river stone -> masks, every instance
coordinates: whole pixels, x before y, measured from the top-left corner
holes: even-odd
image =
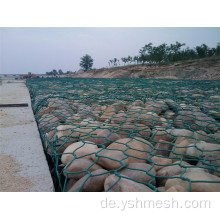
[[[123,112],[119,112],[119,113],[112,116],[111,121],[113,123],[119,124],[124,123],[128,121],[129,121],[127,114]]]
[[[127,113],[128,118],[130,118],[134,120],[130,120],[134,123],[143,124],[149,126],[156,126],[163,125],[164,123],[164,121],[160,121],[161,117],[159,117],[156,113],[150,112],[149,112],[144,108],[137,106],[132,106]]]
[[[51,112],[57,108],[54,107],[44,107],[40,109],[37,113],[38,116],[41,117],[45,114],[51,113]]]
[[[165,127],[167,126],[167,122],[166,119],[162,118],[155,113],[151,112],[146,113],[148,114],[143,114],[139,115],[138,119],[135,120],[138,122],[138,120],[140,124],[142,124],[153,127],[156,126],[160,126]]]
[[[121,124],[120,129],[118,133],[121,136],[119,137],[125,138],[129,138],[127,137],[131,134],[139,137],[139,136],[143,138],[147,138],[151,136],[151,130],[148,126],[141,124],[126,123],[122,125]]]
[[[101,126],[93,126],[81,125],[81,122],[80,124],[80,129],[79,127],[80,135],[80,139],[83,139],[90,142],[94,142],[94,139],[92,139],[96,137],[98,132],[102,131],[103,127],[102,129]]]
[[[170,109],[176,110],[178,106],[178,105],[174,100],[170,99],[166,99],[165,102],[167,104]]]
[[[156,142],[155,149],[152,153],[156,155],[159,155],[167,157],[170,155],[170,152],[172,148],[172,145],[170,143],[163,140],[159,140],[159,141],[157,144]]]
[[[103,145],[107,146],[112,143],[112,142],[120,139],[121,138],[117,133],[113,132],[108,129],[97,129],[96,131],[92,132],[90,132],[90,135],[93,137],[85,138],[87,137],[83,138],[87,141],[89,141],[93,142],[98,145]]]
[[[177,144],[175,142],[175,147],[173,147],[172,151],[169,156],[171,159],[172,157],[173,162],[179,161],[181,158],[185,158],[187,149],[190,144],[195,144],[196,142],[196,140],[188,138],[185,138],[185,139],[181,141],[181,142]]]
[[[131,103],[131,106],[139,106],[143,107],[144,105],[143,101],[139,100],[135,100],[135,101]]]
[[[175,144],[177,144],[181,142],[187,138],[193,137],[193,132],[189,130],[185,129],[176,129],[172,128],[174,129],[167,129],[166,132],[175,139]]]
[[[156,127],[156,128],[152,130],[152,134],[151,139],[155,141],[156,142],[160,140],[164,140],[166,142],[171,142],[173,141],[175,137],[169,134],[169,129],[168,131],[165,129],[161,127]]]
[[[54,128],[55,127],[59,125],[59,119],[56,117],[52,115],[48,114],[44,114],[39,120],[39,128],[46,132],[48,132]]]
[[[216,120],[199,111],[194,111],[196,112],[185,110],[183,111],[181,111],[177,114],[180,114],[175,118],[174,123],[175,127],[180,128],[184,128],[189,127],[194,130],[203,130],[209,133],[210,132],[216,132],[218,127],[218,124]]]
[[[198,140],[202,140],[213,141],[213,138],[209,137],[204,131],[200,131],[200,130],[193,132],[189,130],[185,129],[170,129],[166,131],[175,137],[175,144],[177,144],[181,142],[186,139],[192,139],[192,141],[195,140],[194,142],[196,143]]]
[[[74,114],[71,116],[66,118],[65,122],[68,123],[75,123],[73,124],[77,123],[80,123],[83,119],[83,117],[78,114]]]
[[[80,117],[82,119],[90,118],[95,119],[97,119],[97,117],[93,112],[93,111],[92,107],[89,106],[84,104],[80,104],[78,107],[78,109],[77,113]]]
[[[153,112],[159,114],[161,114],[162,111],[164,111],[168,110],[168,108],[167,104],[163,101],[147,101],[147,103],[145,105],[145,109],[149,110],[147,111],[149,112]]]
[[[144,163],[129,163],[126,167],[119,171],[117,172],[123,176],[126,176],[132,178],[132,179],[137,181],[146,182],[146,183],[153,179],[156,174],[156,172],[152,166],[152,165]]]
[[[110,106],[112,106],[112,108],[114,108],[116,112],[120,111],[123,110],[121,111],[126,111],[127,110],[126,103],[125,101],[121,102],[118,102],[114,103]]]
[[[220,132],[216,132],[218,133],[210,134],[209,134],[208,138],[211,138],[207,140],[209,141],[207,142],[210,142],[220,144]]]
[[[99,118],[102,112],[101,107],[100,105],[95,104],[95,106],[92,106],[92,114],[98,118]]]
[[[65,192],[68,192],[73,186],[73,185],[78,181],[73,178],[72,178],[68,180],[66,185],[65,188]]]
[[[91,155],[97,152],[98,150],[97,144],[96,146],[95,143],[89,142],[85,142],[79,141],[81,142],[77,142],[70,145],[66,148],[61,157],[61,162],[66,165],[67,164],[72,160],[74,159],[74,154],[76,158],[81,157],[83,157],[83,159],[91,159]]]
[[[188,167],[192,166],[186,162],[182,161],[182,162],[179,161],[174,163],[169,166],[166,166],[158,170],[156,176],[157,174],[157,183],[159,183],[159,185],[164,186],[168,178],[164,178],[166,177],[170,177],[174,176],[179,175],[189,169]]]
[[[189,179],[191,182],[191,192],[220,192],[220,178],[206,172],[202,169],[197,168],[189,171],[184,174],[183,173],[183,177]],[[176,185],[178,185],[184,188],[185,191],[189,191],[189,188],[190,184],[187,180],[183,180],[179,178],[176,178],[172,179],[168,179],[165,185],[165,189],[168,190],[172,187]],[[203,182],[203,181],[207,181],[208,182]],[[197,182],[192,182],[195,181]]]
[[[58,109],[63,105],[67,105],[66,102],[66,100],[64,100],[57,98],[50,98],[46,101],[48,102],[48,107],[56,107],[54,108]]]
[[[53,128],[53,129],[46,133],[46,135],[45,135],[47,140],[50,141],[54,141],[56,137],[56,128]]]
[[[147,141],[143,139],[138,137],[134,137],[134,139],[130,138],[128,138],[120,139],[113,143],[108,146],[108,149],[113,149],[122,150],[124,154],[124,155],[128,156],[128,159],[129,163],[144,163],[146,162],[146,158],[149,156],[149,152],[152,151],[153,146]]]
[[[157,187],[158,191],[163,192],[165,192],[165,187]]]
[[[103,169],[98,169],[86,175],[77,181],[68,191],[69,192],[75,192],[79,191],[84,192],[100,192],[104,190],[104,184],[105,180],[110,174],[107,170]]]
[[[171,165],[172,163],[172,159],[157,156],[152,156],[154,157],[149,157],[148,159],[148,163],[152,164],[155,170],[157,171],[168,165]]]
[[[78,108],[78,102],[77,104],[72,100],[67,100],[68,107],[69,106],[72,110],[73,112],[77,112]]]
[[[97,164],[95,164],[92,160],[88,159],[84,159],[80,158],[81,159],[76,159],[66,165],[63,172],[64,176],[67,176],[68,173],[68,178],[73,178],[77,180],[81,178],[87,174],[89,170],[91,172],[100,169],[102,169],[102,167]],[[71,172],[81,172],[79,173],[69,173]]]
[[[117,169],[128,164],[128,160],[126,156],[120,151],[114,150],[102,149],[102,150],[91,156],[92,160],[96,162],[96,163],[109,170],[112,170]]]
[[[179,185],[175,185],[171,187],[167,190],[164,192],[187,192],[187,189]]]
[[[169,110],[165,112],[163,117],[170,121],[171,119],[172,121],[175,117],[175,113],[173,111]]]
[[[220,155],[220,145],[218,144],[207,143],[203,141],[201,141],[194,144],[187,145],[189,146],[188,147],[186,151],[187,156],[194,157],[201,157],[205,155],[213,154],[217,154]]]
[[[104,109],[103,113],[99,119],[100,121],[104,121],[111,120],[114,114],[115,116],[116,112],[115,108],[114,108],[110,106],[109,106],[105,109]]]
[[[210,114],[215,117],[218,118],[220,117],[220,112],[218,111],[210,110],[209,113]]]
[[[216,143],[217,143],[215,139],[212,135],[213,134],[207,134],[206,132],[199,130],[197,131],[195,131],[193,135],[193,137],[197,139],[198,140],[207,142]]]
[[[92,112],[92,108],[90,106],[83,104],[79,104],[78,107],[78,114],[82,115],[83,114],[88,114]]]
[[[197,163],[197,166],[203,167],[205,169],[211,174],[215,175],[219,177],[220,177],[220,155],[214,154],[207,154],[209,155],[205,155],[203,159]]]
[[[69,146],[72,143],[77,141],[80,135],[79,130],[76,126],[72,125],[61,125],[57,127],[56,138],[58,139],[56,143],[58,145],[63,145],[65,147]]]
[[[90,128],[95,128],[99,126],[100,126],[100,122],[97,121],[92,118],[87,118],[83,119],[80,123],[80,125],[87,126],[92,127]]]
[[[70,117],[72,117],[70,116],[74,113],[69,111],[68,111],[64,109],[57,109],[53,111],[52,114],[60,120],[64,122]]]
[[[123,178],[119,179],[120,178],[113,174],[109,176],[108,176],[105,181],[104,184],[104,188],[106,192],[109,189],[109,193],[110,192],[153,192],[153,190],[146,186],[146,185],[138,183],[134,181],[127,179]],[[111,185],[116,184],[113,186]],[[110,190],[109,187],[110,187],[111,187]]]

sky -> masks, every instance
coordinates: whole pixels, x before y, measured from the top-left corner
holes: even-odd
[[[34,28],[0,28],[0,74],[26,74],[30,72],[37,74],[43,74],[54,69],[58,70],[62,69],[63,72],[70,71],[76,71],[80,69],[79,63],[81,57],[87,54],[91,55],[94,60],[93,68],[98,68],[107,67],[109,59],[138,55],[139,50],[146,44],[151,42],[156,46],[163,43],[171,44],[177,41],[183,43],[192,48],[204,43],[211,47],[215,47],[220,40],[220,28],[145,28],[93,28]]]

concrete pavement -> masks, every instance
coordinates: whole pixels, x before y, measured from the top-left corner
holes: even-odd
[[[10,80],[4,79],[0,85],[0,104],[9,104],[28,103],[28,107],[0,107],[0,191],[32,191],[49,192],[54,191],[54,188],[48,165],[46,159],[38,130],[31,106],[31,102],[28,90],[25,84],[25,81],[9,79]]]

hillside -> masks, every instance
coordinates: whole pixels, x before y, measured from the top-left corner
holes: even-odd
[[[96,70],[92,70],[82,73],[75,74],[73,77],[77,77],[100,78],[161,78],[184,79],[195,79],[208,80],[206,79],[220,80],[220,57],[209,57],[211,58],[200,59],[188,61],[172,63],[173,64],[148,64],[140,65],[142,64],[118,67],[98,69]]]

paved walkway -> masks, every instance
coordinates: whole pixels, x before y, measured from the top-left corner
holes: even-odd
[[[0,104],[9,104],[28,103],[28,107],[0,107],[0,191],[44,191],[54,191],[53,183],[51,177],[41,141],[36,122],[35,121],[31,106],[31,102],[28,90],[24,81],[8,79],[10,80],[3,80],[0,84]]]

